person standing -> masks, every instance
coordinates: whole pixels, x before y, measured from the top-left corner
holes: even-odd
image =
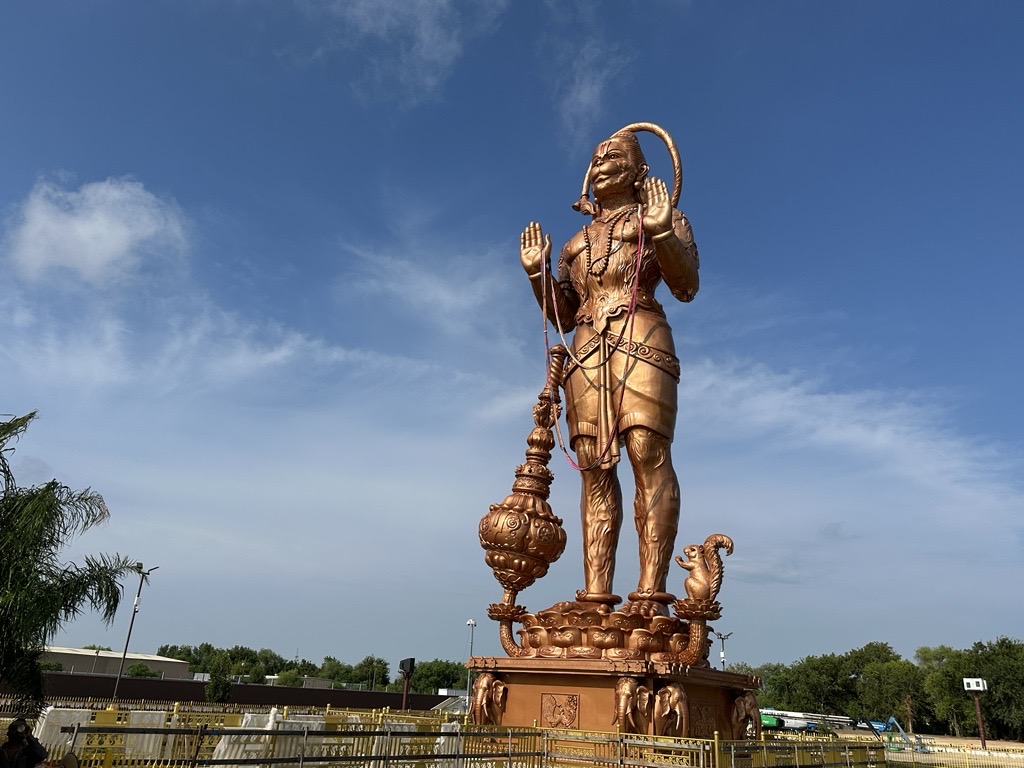
[[[32,734],[30,726],[24,718],[17,718],[8,726],[7,735],[7,740],[0,748],[0,768],[33,768],[46,760],[48,755],[47,751]]]

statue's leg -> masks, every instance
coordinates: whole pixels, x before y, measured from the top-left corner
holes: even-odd
[[[611,596],[615,563],[615,555],[622,519],[622,495],[615,468],[597,467],[582,471],[581,517],[582,521],[585,589],[577,595],[582,599],[590,598],[598,602],[607,602]],[[580,435],[573,441],[579,465],[586,468],[594,464],[600,451],[595,436]]]
[[[671,460],[669,439],[645,427],[635,427],[625,432],[625,445],[634,471],[636,488],[635,505],[635,520],[639,541],[640,575],[636,594],[642,597],[666,592],[667,576],[677,531],[680,508],[679,485]]]

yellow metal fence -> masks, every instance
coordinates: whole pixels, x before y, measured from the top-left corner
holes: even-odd
[[[453,716],[435,712],[393,712],[386,710],[333,710],[329,708],[266,708],[244,712],[213,706],[176,705],[172,708],[90,709],[86,707],[52,709],[37,723],[36,734],[56,759],[73,750],[84,768],[195,768],[199,766],[278,765],[384,768],[979,768],[1024,768],[1024,749],[998,754],[931,747],[928,751],[888,751],[881,742],[823,741],[714,741],[543,729],[487,729],[474,727]]]
[[[787,741],[789,742],[765,741],[723,742],[720,746],[720,768],[886,768],[886,753],[881,743],[857,743],[837,741],[807,742]]]
[[[1024,768],[1024,750],[1018,749],[993,751],[976,749],[933,747],[929,747],[927,751],[919,751],[908,749],[899,750],[889,749],[886,754],[890,768]]]

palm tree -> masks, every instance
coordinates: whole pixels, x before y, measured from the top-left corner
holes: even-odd
[[[136,571],[135,560],[117,555],[86,556],[82,565],[60,562],[59,552],[84,531],[107,520],[110,514],[101,495],[90,490],[74,491],[54,479],[37,487],[20,488],[16,484],[5,455],[15,450],[7,444],[19,439],[36,416],[34,412],[0,423],[0,473],[3,479],[3,491],[0,497],[0,678],[26,712],[37,712],[44,703],[43,675],[40,666],[41,653],[60,627],[80,614],[86,607],[100,612],[105,622],[112,622],[122,596],[121,578]]]

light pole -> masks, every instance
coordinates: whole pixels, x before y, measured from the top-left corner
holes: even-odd
[[[112,699],[116,701],[119,684],[122,674],[128,650],[135,617],[138,612],[142,588],[149,574],[158,569],[159,565],[144,571],[143,563],[137,561],[135,568],[139,575],[139,584],[134,603],[124,649],[115,683]]]
[[[470,631],[469,646],[469,659],[471,660],[473,656],[474,634],[476,625],[476,621],[471,618],[467,620],[466,624]],[[466,699],[467,703],[467,713],[469,712],[472,688],[472,669],[470,668],[467,672],[467,695]]]
[[[976,716],[982,751],[987,749],[985,733],[980,704],[980,691],[988,691],[987,680],[980,678],[963,678],[964,689],[972,694],[974,700]]]
[[[721,642],[721,647],[720,658],[722,666],[722,670],[725,671],[726,664],[725,642],[734,632],[723,634],[715,630],[714,633]]]

